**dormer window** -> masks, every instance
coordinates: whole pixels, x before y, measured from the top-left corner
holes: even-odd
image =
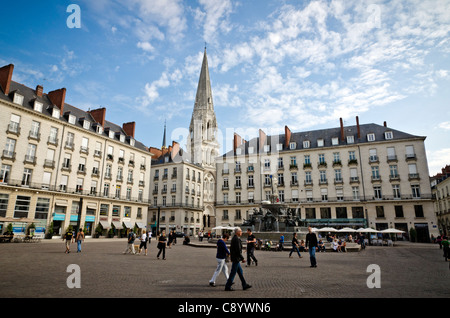
[[[86,120],[83,120],[83,127],[84,129],[88,129],[89,131],[90,127],[90,122]]]
[[[59,108],[58,110],[55,106],[53,109],[52,107],[52,117],[57,118],[59,118],[60,117],[60,113]]]
[[[323,147],[324,145],[324,140],[322,139],[318,139],[317,142],[317,146],[319,147]]]
[[[270,145],[264,145],[264,149],[263,147],[264,151],[265,152],[269,152],[270,150]]]
[[[241,148],[237,148],[236,151],[236,155],[241,155],[242,149]]]
[[[339,138],[335,137],[333,138],[332,139],[332,145],[339,145]]]
[[[69,115],[68,118],[68,122],[71,124],[75,124],[76,122],[76,116],[73,115]]]
[[[39,102],[36,100],[34,103],[34,110],[42,113],[43,107],[43,103]]]
[[[303,148],[310,148],[310,141],[309,140],[305,140],[304,142],[303,140]]]
[[[253,154],[254,150],[254,147],[248,147],[248,152],[249,154]]]
[[[386,132],[385,133],[385,138],[386,140],[393,139],[393,133],[392,131],[388,131]]]
[[[290,150],[296,149],[296,143],[294,142],[290,142],[289,147]]]
[[[119,135],[119,139],[121,142],[125,142],[125,135],[121,134]]]
[[[16,92],[14,93],[13,102],[20,105],[23,105],[23,99],[24,99],[23,95],[20,95],[20,94]]]
[[[374,133],[370,133],[368,134],[367,135],[367,140],[370,141],[375,141],[375,135]]]
[[[98,134],[102,134],[103,132],[103,127],[101,125],[97,125],[96,127],[96,131]]]
[[[135,145],[135,140],[132,138],[130,138],[130,145],[133,146]]]
[[[283,147],[281,143],[278,143],[276,146],[276,150],[278,151],[282,150]]]
[[[109,138],[115,139],[114,138],[114,132],[111,130],[109,130],[108,134]]]
[[[351,136],[347,136],[347,143],[349,144],[353,144],[354,142],[354,137],[352,134]]]

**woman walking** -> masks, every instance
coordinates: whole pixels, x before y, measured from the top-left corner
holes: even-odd
[[[163,255],[163,260],[165,260],[165,251],[167,238],[165,232],[165,230],[164,229],[158,239],[158,246],[159,251],[157,255],[157,259],[159,259],[161,252]]]

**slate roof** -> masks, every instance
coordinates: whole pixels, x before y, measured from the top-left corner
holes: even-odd
[[[45,93],[42,97],[38,97],[35,90],[17,82],[11,81],[10,88],[10,92],[8,95],[0,94],[0,99],[10,102],[13,102],[14,94],[16,92],[25,97],[21,106],[29,110],[34,110],[34,102],[37,98],[38,101],[43,103],[43,107],[42,114],[52,117],[52,110],[55,106],[59,110],[50,100]],[[76,118],[75,126],[83,128],[81,119],[83,118],[91,123],[89,131],[95,132],[95,126],[96,122],[90,114],[89,112],[80,109],[69,104],[65,103],[64,106],[63,115],[59,119],[63,122],[72,125],[68,123],[68,113],[75,116]],[[120,142],[118,133],[125,135],[127,144],[130,146],[129,141],[130,137],[128,137],[122,127],[109,121],[105,120],[104,128],[102,136],[109,138],[107,131],[108,128],[115,132],[114,140]],[[134,147],[144,151],[148,151],[148,148],[141,142],[136,139]]]
[[[371,123],[369,124],[363,124],[359,125],[360,129],[360,138],[357,138],[357,126],[344,126],[344,131],[345,139],[341,140],[341,127],[299,132],[292,132],[291,135],[290,142],[296,142],[296,148],[294,149],[285,148],[285,134],[267,136],[265,145],[271,145],[271,152],[275,151],[276,144],[281,143],[283,147],[282,151],[287,151],[307,149],[313,150],[319,148],[338,147],[332,144],[332,138],[338,138],[339,142],[339,146],[348,145],[356,145],[377,142],[386,140],[385,136],[385,132],[392,132],[393,138],[387,141],[392,141],[416,138],[421,138],[425,139],[427,137],[417,136],[410,134],[381,125]],[[259,153],[260,139],[261,138],[257,137],[238,146],[237,149],[241,149],[246,151],[241,151],[241,155],[248,155],[248,147],[254,147],[253,154]],[[372,133],[375,135],[375,141],[367,141],[367,135]],[[234,150],[231,150],[223,155],[223,157],[232,156],[234,155]],[[354,143],[347,143],[347,136],[354,136]],[[310,141],[310,146],[308,149],[303,147],[303,141]],[[316,144],[318,139],[323,139],[324,145],[320,147]]]

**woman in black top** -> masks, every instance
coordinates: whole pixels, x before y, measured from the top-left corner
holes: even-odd
[[[165,232],[165,230],[164,229],[158,239],[158,246],[159,251],[157,255],[157,258],[158,260],[161,253],[162,252],[163,254],[163,260],[165,260],[165,250],[167,238]]]

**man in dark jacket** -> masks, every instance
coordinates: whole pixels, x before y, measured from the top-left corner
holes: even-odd
[[[306,246],[309,250],[311,266],[309,267],[317,267],[317,264],[315,254],[316,249],[318,245],[317,240],[316,234],[312,232],[312,228],[308,226],[308,230],[309,232],[306,236],[306,240],[305,244]]]
[[[240,237],[242,234],[242,230],[236,227],[235,234],[232,239],[230,249],[230,259],[232,263],[231,271],[230,272],[229,277],[225,286],[225,291],[232,291],[233,289],[231,286],[233,283],[236,273],[237,273],[241,281],[243,289],[244,290],[251,288],[251,285],[247,284],[243,275],[243,271],[240,262],[246,262],[242,254],[242,243]]]

